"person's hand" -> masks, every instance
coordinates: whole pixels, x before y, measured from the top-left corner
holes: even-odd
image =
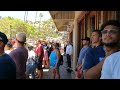
[[[78,70],[80,70],[82,68],[82,64],[78,66],[77,69]]]

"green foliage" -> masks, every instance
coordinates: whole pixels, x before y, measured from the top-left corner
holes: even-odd
[[[54,38],[59,36],[60,35],[56,33],[56,29],[54,23],[51,18],[47,20],[42,22],[42,24],[40,28],[40,30],[42,30],[44,34],[44,38],[46,38],[46,36],[53,37]]]
[[[59,33],[56,33],[55,25],[54,24],[51,18],[48,20],[40,22],[41,21],[36,21],[35,23],[39,25],[40,26],[35,26],[34,23],[35,22],[29,21],[25,22],[19,19],[11,17],[5,17],[1,19],[0,20],[0,31],[4,32],[7,36],[9,38],[15,38],[16,33],[19,32],[25,32],[28,38],[37,39],[41,38],[46,39],[49,35],[49,37],[53,37],[54,38],[59,36]]]
[[[37,28],[36,28],[31,24],[25,22],[19,19],[15,19],[11,17],[5,17],[1,19],[0,22],[0,31],[4,32],[8,37],[9,39],[11,34],[11,38],[14,38],[17,32],[25,32],[28,38],[30,35],[33,36],[35,35],[35,31],[37,31]]]

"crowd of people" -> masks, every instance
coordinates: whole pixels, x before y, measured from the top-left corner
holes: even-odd
[[[37,79],[42,79],[43,77],[43,69],[45,68],[52,69],[52,78],[55,79],[56,74],[58,77],[58,79],[60,79],[59,68],[60,65],[59,60],[61,55],[60,48],[60,44],[56,42],[51,42],[50,41],[49,46],[47,42],[42,40],[38,40],[35,48],[34,45],[30,45],[26,46],[26,34],[22,32],[18,32],[14,41],[10,40],[9,41],[7,37],[4,33],[0,32],[0,65],[1,63],[0,70],[0,78],[3,79]]]
[[[93,30],[90,39],[88,39],[89,37],[84,38],[86,39],[82,39],[83,47],[80,52],[78,62],[78,64],[76,68],[76,72],[75,75],[77,79],[120,79],[120,74],[119,63],[120,61],[118,57],[119,57],[120,43],[119,44],[120,40],[120,22],[116,20],[110,20],[102,24],[100,30]],[[92,42],[91,43],[91,44],[88,43]]]
[[[60,73],[59,71],[61,55],[60,48],[60,43],[55,42],[47,43],[46,41],[38,40],[36,44],[36,47],[30,46],[26,46],[26,34],[22,32],[19,32],[16,34],[15,41],[8,40],[7,36],[4,33],[0,32],[0,79],[30,79],[30,75],[32,79],[42,79],[43,77],[43,68],[50,68],[52,71],[52,79],[56,78],[60,79]],[[91,34],[91,38],[87,37],[81,39],[83,47],[81,48],[78,59],[77,66],[76,64],[75,77],[77,79],[120,79],[120,71],[119,67],[120,67],[119,63],[120,63],[119,57],[120,49],[120,22],[116,20],[110,20],[102,24],[100,30],[93,30]],[[69,42],[71,41],[67,41],[67,43],[64,48],[64,56],[66,56],[67,60],[67,69],[66,69],[69,73],[73,71],[71,67],[72,56],[73,50],[73,45]]]

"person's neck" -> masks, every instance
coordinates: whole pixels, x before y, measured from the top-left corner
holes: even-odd
[[[22,47],[23,47],[25,46],[21,44],[17,44],[17,48]]]
[[[0,56],[4,55],[4,51],[0,51]]]
[[[84,45],[83,48],[89,47],[88,46],[88,45]]]
[[[96,47],[100,45],[101,43],[99,41],[98,43],[94,43],[93,46]]]
[[[107,56],[111,55],[111,54],[116,52],[120,49],[117,47],[111,47],[105,46],[105,51]]]

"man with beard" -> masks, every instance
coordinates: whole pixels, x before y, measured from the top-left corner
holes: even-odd
[[[115,65],[119,66],[119,63],[116,64],[114,61],[114,63],[110,63],[112,60],[110,59],[109,58],[111,54],[114,55],[113,53],[117,52],[119,49],[119,44],[118,46],[120,39],[119,35],[120,33],[120,23],[118,21],[114,20],[110,20],[108,21],[102,25],[100,31],[101,29],[102,35],[102,39],[104,46],[105,54],[106,56],[102,59],[100,59],[100,62],[94,66],[92,67],[88,70],[87,71],[84,75],[86,79],[99,79],[101,76],[101,80],[103,78],[108,78],[111,76],[114,76],[114,79],[118,74],[118,69],[117,69],[115,70],[114,64]],[[108,66],[110,67],[108,67],[111,71],[110,73],[106,68],[106,61],[108,65],[109,64]],[[112,66],[114,67],[112,69],[110,65],[113,64]],[[109,60],[105,60],[107,58],[105,57],[109,57],[107,59]],[[104,67],[103,65],[104,61],[105,61]],[[101,75],[101,69],[102,71],[102,76]],[[115,72],[113,75],[113,71],[115,71]],[[102,66],[103,66],[103,70],[102,70]],[[118,56],[114,57],[115,58]],[[109,75],[107,74],[110,74],[110,76]],[[104,68],[105,66],[105,70]],[[117,73],[116,71],[117,70]]]
[[[102,32],[101,30],[102,34],[102,39],[105,46],[106,52],[106,56],[108,56],[105,60],[105,61],[103,60],[104,63],[102,69],[101,75],[101,79],[120,79],[120,57],[119,59],[120,53],[120,46],[119,48],[120,42],[119,44],[120,40],[120,22],[116,20],[111,20],[106,23],[102,25],[104,26],[101,27]]]

